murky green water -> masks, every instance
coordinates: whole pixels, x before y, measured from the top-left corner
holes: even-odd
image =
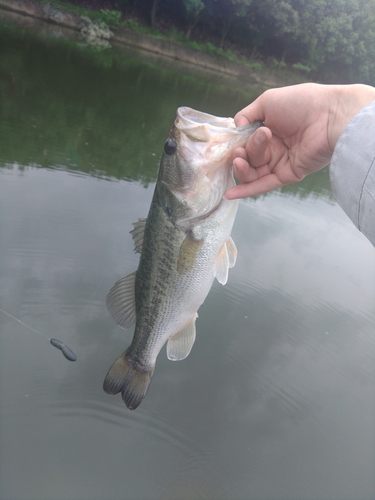
[[[105,307],[105,295],[116,280],[135,270],[138,261],[129,232],[133,221],[147,214],[163,144],[178,105],[187,105],[216,115],[232,115],[251,98],[251,89],[243,96],[238,89],[193,77],[159,61],[156,65],[135,56],[89,50],[49,38],[42,40],[2,28],[0,35],[0,276],[0,307],[33,328],[65,342],[77,354],[77,361],[71,364],[45,339],[0,312],[0,440],[0,496],[2,500],[148,499],[273,499],[277,500],[338,499],[375,499],[375,249],[354,227],[331,197],[327,170],[313,176],[300,185],[241,203],[232,235],[240,254],[225,288],[216,283],[199,313],[196,344],[187,360],[172,364],[162,350],[148,395],[136,412],[128,412],[120,398],[104,394],[101,384],[109,367],[133,336],[115,325]]]

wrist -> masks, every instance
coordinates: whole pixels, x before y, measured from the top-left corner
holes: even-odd
[[[328,126],[328,139],[332,152],[343,130],[354,116],[362,109],[375,99],[375,88],[367,85],[357,84],[351,85],[330,85],[331,97],[330,116]]]

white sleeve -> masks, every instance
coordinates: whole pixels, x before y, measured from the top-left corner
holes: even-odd
[[[330,166],[330,177],[332,190],[335,198],[339,204],[356,226],[371,242],[375,247],[375,100],[353,117],[340,136],[335,148]]]

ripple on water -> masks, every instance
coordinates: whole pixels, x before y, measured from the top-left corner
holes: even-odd
[[[169,414],[161,412],[154,408],[149,411],[139,410],[132,412],[126,409],[122,402],[114,398],[100,399],[94,397],[85,400],[73,398],[55,401],[52,406],[54,417],[69,418],[76,418],[80,421],[91,419],[99,421],[103,428],[110,431],[111,435],[115,435],[128,446],[130,442],[137,442],[138,449],[135,460],[139,460],[143,453],[147,453],[147,460],[154,458],[155,462],[150,473],[154,476],[152,480],[154,487],[159,490],[160,498],[170,499],[185,498],[203,498],[210,492],[215,491],[218,483],[217,473],[213,467],[211,451],[204,446],[176,421],[171,422]],[[165,474],[165,470],[174,471],[169,476]]]

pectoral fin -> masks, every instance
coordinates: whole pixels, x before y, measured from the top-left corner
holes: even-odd
[[[238,253],[235,245],[231,237],[224,243],[217,256],[215,264],[215,276],[219,282],[224,285],[227,283],[228,277],[228,270],[235,265],[236,258]]]
[[[195,341],[196,333],[195,323],[197,315],[197,313],[191,322],[182,330],[168,340],[167,347],[167,355],[168,359],[175,361],[182,360],[186,358],[189,354]]]
[[[136,317],[134,286],[135,282],[136,272],[135,272],[117,281],[108,294],[106,298],[106,302],[107,308],[111,315],[118,325],[126,329],[131,327],[135,321]]]
[[[183,242],[180,248],[177,263],[177,271],[181,274],[185,273],[192,269],[196,258],[197,253],[201,247],[204,241],[202,238],[198,240],[193,238],[192,234],[188,233]]]
[[[142,249],[144,234],[147,219],[145,218],[138,218],[137,222],[133,223],[134,229],[130,232],[132,235],[133,240],[134,244],[134,251],[140,253],[141,253]]]

